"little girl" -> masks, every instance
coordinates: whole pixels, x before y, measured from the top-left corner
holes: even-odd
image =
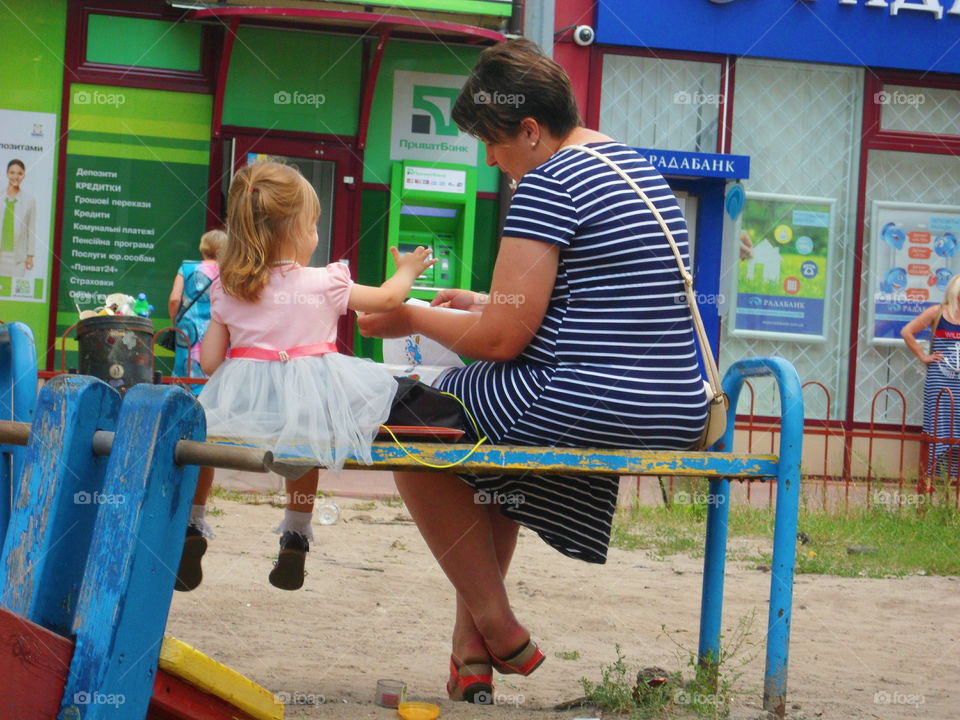
[[[370,361],[336,352],[337,319],[347,311],[382,312],[397,308],[404,301],[415,279],[435,262],[423,246],[402,256],[394,249],[395,274],[377,288],[353,283],[347,266],[337,262],[320,269],[307,266],[318,241],[316,224],[320,214],[319,200],[312,186],[292,167],[266,160],[245,166],[233,177],[228,200],[228,241],[220,257],[220,278],[211,285],[211,321],[201,346],[201,366],[210,377],[199,399],[207,415],[207,435],[252,441],[277,456],[295,456],[295,462],[278,463],[272,468],[286,476],[287,505],[280,528],[280,555],[268,579],[276,587],[294,591],[303,585],[305,556],[312,536],[311,521],[319,474],[316,465],[340,470],[348,455],[370,464],[372,441],[388,415],[398,384],[383,368]],[[203,505],[194,505],[191,517],[193,550],[185,549],[180,571],[193,570],[199,578],[199,562],[205,548]]]

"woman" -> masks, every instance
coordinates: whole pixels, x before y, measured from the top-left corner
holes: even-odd
[[[25,163],[18,159],[13,159],[7,163],[6,173],[8,184],[0,211],[0,277],[9,279],[8,284],[12,283],[12,278],[22,277],[34,268],[36,209],[36,203],[33,197],[22,190],[22,184],[25,178]],[[12,292],[12,284],[7,293]]]
[[[660,175],[636,152],[582,125],[566,72],[527,40],[512,40],[484,51],[455,103],[452,116],[460,128],[485,142],[487,161],[518,183],[505,223],[489,296],[462,290],[441,290],[430,307],[405,306],[393,313],[360,317],[362,334],[390,338],[419,332],[478,362],[443,376],[441,387],[461,397],[490,441],[500,444],[653,448],[689,448],[697,441],[706,421],[707,407],[689,313],[674,256],[657,222],[634,191],[605,164],[584,153],[562,147],[585,142],[622,166],[655,202],[686,257],[686,227],[675,198]],[[430,473],[397,473],[397,486],[424,538],[458,594],[448,692],[451,698],[489,703],[492,671],[529,675],[545,658],[511,609],[503,581],[522,523],[564,554],[589,562],[605,563],[618,480],[596,476],[457,477]],[[518,101],[512,104],[485,102],[499,98]],[[473,311],[454,314],[442,306]]]
[[[927,455],[927,472],[928,476],[937,475],[937,463],[952,446],[938,443],[937,439],[954,439],[960,436],[960,419],[956,416],[960,408],[960,274],[952,276],[946,287],[943,304],[930,306],[908,323],[900,332],[907,346],[925,367],[923,432],[935,440],[929,444]],[[922,345],[915,336],[933,326],[933,336],[929,345]],[[952,476],[957,472],[957,459],[955,453],[950,463]]]

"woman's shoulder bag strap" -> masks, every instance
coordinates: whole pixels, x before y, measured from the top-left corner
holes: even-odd
[[[684,265],[681,253],[666,222],[654,204],[645,193],[627,173],[614,162],[594,149],[583,145],[567,145],[560,149],[571,149],[584,152],[596,158],[607,165],[621,176],[639,196],[656,219],[669,243],[677,263],[690,309],[697,338],[700,346],[709,385],[713,394],[711,402],[715,405],[729,405],[729,401],[723,391],[719,373],[693,292],[693,277]]]

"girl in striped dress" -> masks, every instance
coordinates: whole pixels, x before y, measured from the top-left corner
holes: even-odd
[[[685,449],[697,442],[706,420],[707,406],[690,316],[675,258],[656,219],[629,185],[598,158],[563,146],[586,143],[621,166],[647,193],[670,227],[684,257],[687,253],[686,227],[675,197],[659,173],[637,152],[581,125],[567,74],[528,40],[512,40],[484,51],[454,105],[453,118],[462,129],[485,142],[488,164],[499,168],[518,184],[506,219],[489,295],[462,290],[441,290],[430,307],[403,306],[398,312],[360,317],[361,333],[385,338],[421,333],[478,362],[444,376],[441,387],[461,397],[484,433],[494,444]],[[448,693],[455,700],[490,702],[492,670],[529,675],[545,658],[512,611],[503,581],[522,524],[567,556],[594,563],[605,562],[618,487],[618,479],[599,476],[447,476],[428,473],[396,473],[397,486],[423,536],[458,594]],[[446,307],[473,312],[452,313]]]
[[[928,478],[948,471],[945,461],[949,461],[949,476],[956,477],[960,447],[950,452],[952,445],[937,441],[941,439],[956,439],[960,434],[960,419],[956,416],[960,408],[960,274],[953,276],[947,285],[943,304],[930,306],[905,326],[900,333],[908,347],[925,366],[923,433],[930,438],[926,460]],[[935,325],[931,344],[922,344],[916,339],[916,335]]]

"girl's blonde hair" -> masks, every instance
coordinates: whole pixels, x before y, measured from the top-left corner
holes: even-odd
[[[203,234],[200,239],[199,248],[201,255],[206,259],[216,259],[227,241],[227,236],[226,232],[220,229],[214,229]]]
[[[226,294],[252,302],[256,302],[268,281],[272,263],[280,259],[281,248],[284,242],[294,243],[320,215],[320,204],[315,191],[296,168],[273,161],[257,161],[240,169],[233,178],[228,195],[227,243],[219,258],[221,283]]]
[[[948,283],[944,293],[944,304],[950,311],[952,316],[956,318],[960,315],[960,274],[955,274]]]

